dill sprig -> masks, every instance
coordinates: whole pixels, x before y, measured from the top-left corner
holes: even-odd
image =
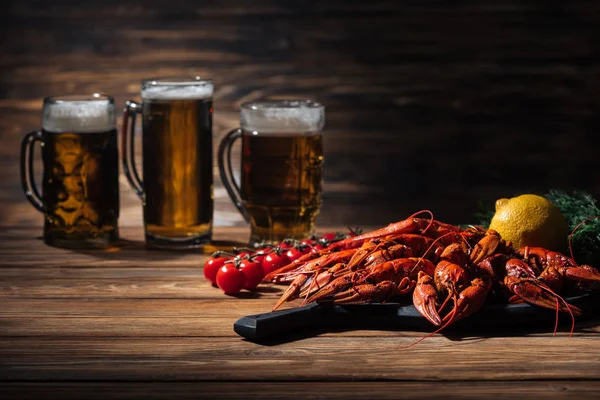
[[[575,191],[570,195],[562,190],[551,190],[544,196],[560,208],[568,223],[569,228],[571,232],[582,222],[591,217],[600,216],[600,210],[595,199],[588,193],[580,191]],[[582,224],[572,235],[572,245],[574,258],[580,264],[588,264],[596,267],[600,267],[600,219],[591,219]]]

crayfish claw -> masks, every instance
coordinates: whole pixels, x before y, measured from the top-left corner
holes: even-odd
[[[354,285],[355,275],[354,273],[349,273],[347,274],[335,279],[326,285],[320,288],[316,291],[311,294],[305,301],[306,304],[325,299],[332,296],[341,290],[345,290]]]
[[[488,230],[485,236],[477,242],[477,244],[473,248],[470,255],[471,260],[473,264],[477,264],[487,257],[491,255],[496,251],[500,244],[502,240],[500,236],[496,231],[492,230]]]
[[[452,323],[469,316],[480,309],[484,304],[491,285],[489,282],[476,278],[471,283],[471,285],[464,289],[459,295],[453,311],[443,317],[442,323],[447,324]]]
[[[415,307],[419,312],[422,315],[432,323],[437,326],[442,325],[442,320],[437,311],[438,301],[438,295],[432,277],[421,271],[419,271],[418,278],[413,294],[413,302]]]
[[[293,300],[297,298],[303,286],[305,286],[310,276],[306,274],[302,274],[297,277],[290,285],[279,299],[275,305],[272,310],[273,311],[277,310],[284,302]]]
[[[573,267],[567,268],[565,273],[566,277],[572,280],[587,282],[600,282],[600,272],[596,268],[586,265],[582,265],[578,267]]]
[[[571,312],[575,315],[582,315],[582,310],[575,306],[567,303],[549,288],[538,282],[528,279],[523,279],[507,276],[504,282],[510,291],[528,303],[542,307],[555,310],[557,309],[562,312]]]

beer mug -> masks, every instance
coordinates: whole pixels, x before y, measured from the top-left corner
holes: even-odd
[[[142,200],[146,242],[148,247],[177,249],[200,247],[211,240],[213,211],[212,106],[213,85],[210,80],[193,78],[189,79],[154,79],[142,81],[141,94],[142,104],[128,101],[125,106],[122,141],[122,162],[127,179],[135,191]],[[142,154],[143,184],[135,167],[133,139],[137,112],[142,114]]]
[[[79,95],[46,98],[43,103],[42,130],[28,133],[22,141],[20,166],[22,187],[27,198],[44,216],[44,243],[60,247],[75,248],[104,247],[118,240],[119,193],[118,184],[118,153],[115,120],[115,105],[112,97],[98,94],[89,96]],[[33,165],[33,148],[36,141],[41,142],[43,167],[42,195],[34,182]]]
[[[276,242],[288,237],[300,239],[312,235],[316,219],[321,206],[323,152],[322,137],[325,110],[323,105],[309,100],[250,101],[241,105],[240,128],[230,131],[221,142],[218,153],[221,179],[231,199],[251,227],[250,244],[263,241]],[[232,146],[239,137],[242,141],[240,185],[236,183],[232,167],[231,152]]]

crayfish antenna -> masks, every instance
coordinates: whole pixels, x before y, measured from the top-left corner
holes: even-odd
[[[434,331],[424,336],[411,344],[406,346],[400,347],[400,350],[407,349],[416,345],[420,343],[426,339],[432,337],[443,330],[444,329],[452,323],[453,316],[452,316],[449,321]],[[456,308],[453,308],[451,314],[455,313]]]
[[[415,217],[421,214],[429,214],[431,218],[430,222],[429,223],[425,229],[421,232],[423,234],[432,226],[435,220],[435,219],[434,215],[432,211],[427,209],[424,209],[410,215],[407,219],[410,219]]]
[[[568,242],[571,259],[577,264],[575,261],[573,252],[572,241],[572,237],[577,230],[585,223],[591,220],[600,218],[600,216],[593,216],[585,219],[578,224],[573,230],[570,234],[568,238]]]

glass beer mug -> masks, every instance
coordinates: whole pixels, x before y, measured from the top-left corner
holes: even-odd
[[[141,94],[142,104],[127,101],[124,113],[122,144],[122,161],[125,174],[129,182],[142,201],[146,241],[148,247],[177,249],[200,247],[211,240],[213,211],[212,106],[213,85],[210,80],[193,78],[189,79],[154,79],[142,81]],[[133,139],[136,113],[142,114],[142,130],[143,184],[135,167]]]
[[[240,118],[240,128],[232,130],[222,141],[219,148],[219,168],[221,177],[227,191],[234,203],[251,227],[251,244],[263,241],[276,242],[289,237],[298,239],[308,237],[313,233],[316,219],[321,206],[323,152],[322,138],[325,110],[323,105],[309,100],[281,100],[279,101],[257,101],[242,104]],[[236,183],[232,166],[231,153],[233,143],[240,137],[242,141],[240,186]]]
[[[26,197],[44,216],[44,243],[60,247],[75,248],[104,247],[118,240],[119,193],[118,184],[118,155],[114,100],[109,96],[94,94],[90,96],[78,95],[45,98],[43,105],[42,130],[28,133],[23,139],[21,147],[21,181]],[[34,182],[33,169],[33,147],[36,141],[41,142],[43,167],[42,195]]]

